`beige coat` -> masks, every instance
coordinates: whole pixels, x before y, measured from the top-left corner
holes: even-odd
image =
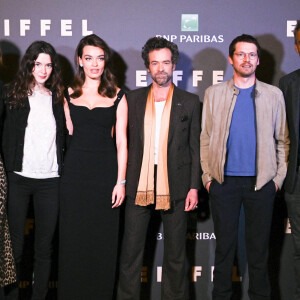
[[[268,181],[273,180],[281,189],[287,170],[287,165],[289,149],[289,142],[284,99],[281,91],[274,86],[256,80],[255,93],[255,102],[257,137],[256,166],[256,190],[261,189]],[[233,78],[231,80],[209,87],[205,93],[204,103],[202,117],[202,131],[200,137],[200,157],[203,173],[202,178],[204,186],[210,181],[214,179],[221,183],[224,181],[224,167],[226,158],[227,142],[233,112],[239,91],[234,85]]]

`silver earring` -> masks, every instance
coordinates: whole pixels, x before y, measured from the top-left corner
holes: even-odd
[[[83,67],[83,64],[80,64],[80,67]]]

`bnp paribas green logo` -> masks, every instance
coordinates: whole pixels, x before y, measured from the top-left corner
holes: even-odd
[[[198,31],[198,14],[182,14],[181,17],[181,31]]]

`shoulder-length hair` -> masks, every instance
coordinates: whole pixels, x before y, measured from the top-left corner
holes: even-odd
[[[116,79],[112,72],[111,59],[111,53],[110,49],[104,40],[103,40],[95,34],[91,34],[81,39],[78,45],[75,53],[75,57],[76,75],[73,82],[71,86],[74,92],[70,96],[73,98],[79,98],[82,94],[82,87],[86,79],[85,74],[83,68],[79,66],[78,58],[82,58],[83,50],[84,46],[92,46],[101,48],[104,52],[105,65],[104,70],[101,76],[101,80],[98,89],[98,93],[102,96],[109,97],[107,98],[112,98],[116,95],[117,87]]]
[[[45,83],[45,87],[55,94],[58,102],[63,101],[63,90],[64,90],[62,82],[60,66],[59,65],[57,53],[52,45],[44,41],[35,41],[29,46],[24,55],[21,61],[19,69],[14,79],[8,86],[5,93],[5,97],[10,99],[9,101],[11,107],[20,107],[24,106],[24,99],[29,96],[32,95],[33,91],[32,89],[35,84],[35,80],[33,75],[33,71],[35,64],[35,60],[38,58],[39,54],[44,53],[49,55],[51,59],[52,66],[52,70],[51,74],[49,78]]]

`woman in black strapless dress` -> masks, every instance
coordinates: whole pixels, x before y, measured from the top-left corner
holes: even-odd
[[[64,170],[61,183],[59,267],[58,299],[63,300],[111,300],[114,286],[118,243],[119,215],[119,207],[125,199],[125,178],[127,158],[127,140],[126,136],[127,122],[127,103],[123,91],[117,88],[114,77],[110,70],[110,51],[105,42],[94,34],[81,39],[76,51],[78,73],[73,85],[66,94],[65,105],[65,111],[69,133],[72,137],[65,159]]]

